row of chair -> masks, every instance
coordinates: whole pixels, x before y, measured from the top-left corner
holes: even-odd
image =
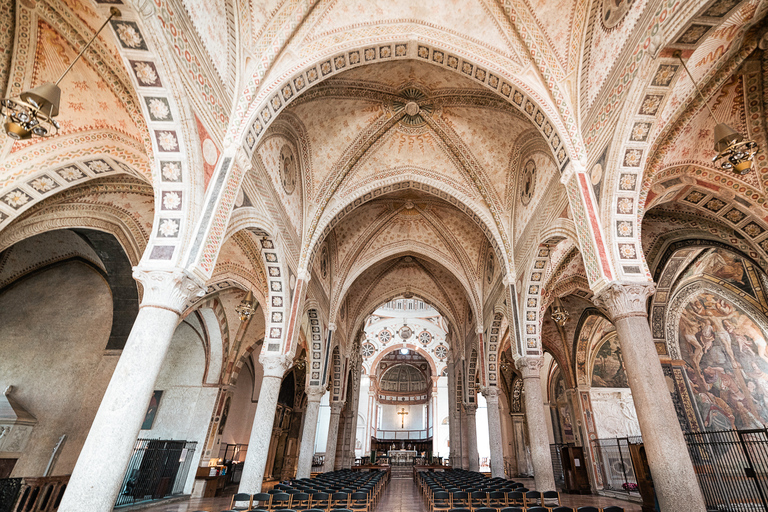
[[[474,512],[624,512],[623,508],[616,506],[612,506],[601,508],[590,506],[585,506],[575,509],[565,506],[558,506],[554,508],[539,506],[533,507],[510,507],[500,508],[487,507],[475,509]],[[473,512],[473,510],[468,508],[452,508],[447,512]],[[308,512],[310,511],[301,511]]]

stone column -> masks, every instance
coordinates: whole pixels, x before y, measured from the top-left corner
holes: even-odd
[[[511,476],[521,476],[519,475],[529,476],[533,473],[532,466],[530,459],[530,452],[526,438],[525,425],[525,418],[523,413],[511,413],[514,437],[515,452],[517,464],[517,474]]]
[[[502,440],[500,411],[499,410],[499,389],[496,387],[486,387],[481,391],[487,402],[487,406],[491,467],[492,477],[497,477],[504,478],[505,474],[504,465],[504,452]]]
[[[331,410],[326,447],[326,452],[323,472],[325,473],[334,471],[336,455],[337,442],[338,438],[340,414],[345,402],[340,401],[335,401],[337,402],[332,402],[330,406]]]
[[[479,457],[477,443],[476,420],[477,403],[465,403],[464,405],[466,413],[467,421],[468,467],[468,471],[479,471]]]
[[[375,394],[374,389],[370,386],[368,393],[368,403],[366,427],[364,435],[365,444],[364,445],[364,455],[369,458],[372,447],[371,444],[371,430],[373,426],[373,422],[375,421],[374,410],[374,400]]]
[[[465,470],[469,470],[469,453],[468,430],[468,419],[466,411],[462,403],[459,414],[460,414],[461,423],[461,468]]]
[[[348,449],[345,454],[342,469],[346,469],[351,468],[355,460],[356,456],[355,452],[356,448],[356,440],[359,405],[359,380],[357,385],[353,384],[353,394],[351,406],[348,419],[348,426],[346,434],[346,440],[348,443]]]
[[[662,511],[689,512],[705,510],[705,505],[691,461],[655,347],[647,317],[646,300],[655,290],[652,283],[626,283],[612,282],[595,297],[595,303],[606,311],[616,328],[628,381],[632,394],[657,497]]]
[[[526,415],[536,490],[541,491],[548,491],[556,489],[549,445],[548,432],[541,390],[540,377],[540,372],[544,359],[540,356],[526,356],[519,358],[516,362],[517,368],[521,371],[524,382]]]
[[[296,478],[310,478],[312,461],[314,453],[316,429],[318,420],[320,402],[324,393],[323,388],[318,386],[306,387],[306,392],[308,400],[304,417],[303,427]]]
[[[267,462],[270,442],[274,424],[278,396],[283,377],[291,362],[287,355],[269,356],[262,354],[259,359],[264,371],[258,401],[238,492],[242,493],[253,494],[261,492],[262,485]]]
[[[204,283],[182,270],[164,271],[148,271],[136,269],[132,276],[143,285],[143,294],[140,309],[81,451],[59,508],[60,512],[80,512],[84,507],[93,512],[111,512],[119,492],[162,365],[181,314],[188,299],[202,296],[205,290]]]
[[[437,457],[439,452],[439,442],[438,435],[439,423],[437,407],[438,397],[438,393],[436,389],[433,389],[431,396],[431,400],[430,404],[432,420],[433,427],[432,432],[433,443],[432,450],[433,457]]]
[[[449,425],[450,463],[453,468],[462,468],[461,457],[461,438],[460,415],[457,411],[458,405],[456,397],[457,393],[455,379],[455,375],[453,363],[449,361],[448,366],[448,385],[449,407]]]

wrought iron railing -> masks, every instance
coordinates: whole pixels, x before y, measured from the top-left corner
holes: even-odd
[[[126,473],[122,487],[116,502],[117,506],[159,499],[183,493],[185,485],[196,447],[197,442],[169,440],[147,439],[138,439]]]
[[[633,495],[639,496],[639,491],[635,474],[635,470],[630,454],[629,445],[642,443],[642,437],[622,437],[624,438],[598,439],[592,441],[592,452],[596,466],[601,476],[602,486],[599,486],[599,490],[622,492]]]
[[[757,429],[755,430],[740,430],[686,433],[685,436],[691,458],[708,510],[720,511],[743,510],[761,510],[768,511],[768,429]]]

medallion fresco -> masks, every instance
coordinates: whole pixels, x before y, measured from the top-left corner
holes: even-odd
[[[686,368],[703,427],[707,430],[719,430],[759,428],[768,422],[768,359],[765,335],[748,314],[725,297],[707,290],[690,298],[683,310],[679,325],[679,339],[681,356],[687,364]]]

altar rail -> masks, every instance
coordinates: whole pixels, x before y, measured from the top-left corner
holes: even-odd
[[[374,436],[378,440],[382,441],[397,440],[429,440],[432,436],[432,428],[424,430],[376,430]]]

